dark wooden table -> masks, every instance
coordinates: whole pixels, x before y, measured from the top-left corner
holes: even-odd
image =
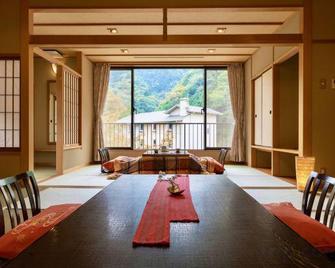
[[[187,157],[189,156],[189,152],[186,150],[180,150],[179,154],[178,152],[177,154],[176,150],[171,150],[164,152],[160,150],[158,150],[158,154],[157,152],[156,154],[154,150],[147,150],[149,151],[145,151],[142,155],[143,157],[147,156],[154,157]]]
[[[291,267],[334,267],[333,263],[320,254],[305,241],[269,213],[251,197],[228,179],[222,175],[211,176],[199,175],[191,175],[191,190],[195,207],[200,217],[200,223],[171,223],[171,243],[170,248],[160,248],[132,247],[132,239],[143,211],[150,192],[156,180],[156,175],[125,175],[91,199],[70,217],[36,242],[15,259],[8,263],[8,267],[157,267]]]
[[[153,164],[154,170],[159,171],[167,172],[169,173],[173,172],[174,173],[178,173],[180,170],[180,163],[179,161],[184,158],[189,158],[190,156],[189,152],[186,150],[182,150],[178,153],[174,150],[169,150],[165,152],[159,150],[158,153],[155,153],[154,150],[148,150],[142,154],[143,158],[147,157],[154,158]],[[173,163],[173,169],[171,169],[171,167],[167,168],[167,162],[168,160],[173,161],[169,164]]]

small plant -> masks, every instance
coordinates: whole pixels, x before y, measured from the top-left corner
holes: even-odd
[[[171,194],[178,195],[185,191],[183,190],[181,190],[179,186],[175,181],[177,177],[176,175],[171,176],[167,178],[165,178],[167,173],[160,171],[158,177],[158,182],[167,181],[170,185],[167,189]]]

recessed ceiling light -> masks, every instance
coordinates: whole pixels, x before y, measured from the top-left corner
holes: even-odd
[[[107,29],[110,33],[114,34],[118,33],[118,29],[117,28],[113,28],[109,27]]]
[[[226,32],[227,28],[225,27],[218,27],[216,31],[218,32],[216,33],[222,33]]]
[[[216,49],[208,49],[208,53],[215,53]]]
[[[127,49],[121,49],[121,52],[125,54],[129,53],[129,50]]]

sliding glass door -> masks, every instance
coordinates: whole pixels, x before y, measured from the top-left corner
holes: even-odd
[[[226,68],[129,68],[127,69],[111,69],[109,85],[103,117],[103,130],[105,146],[115,148],[154,149],[164,146],[170,149],[198,149],[230,147],[234,125],[234,120],[232,115],[227,72]]]
[[[204,69],[200,68],[135,68],[134,73],[134,149],[150,149],[159,148],[165,146],[170,149],[204,149],[204,116],[203,112],[204,104]]]
[[[104,142],[106,147],[121,148],[132,148],[132,84],[133,86],[132,77],[133,69],[111,69],[110,74],[109,86],[107,93],[103,116],[102,115],[103,127],[103,132]]]
[[[206,148],[215,148],[230,147],[231,145],[235,122],[232,111],[228,78],[228,73],[226,68],[220,68],[218,69],[213,68],[209,69],[206,69]]]

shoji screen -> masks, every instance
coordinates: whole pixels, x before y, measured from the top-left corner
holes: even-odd
[[[273,113],[272,115],[273,107],[273,75],[273,71],[274,70],[270,69],[262,75],[262,84],[263,92],[262,90],[263,98],[262,96],[263,101],[262,110],[262,131],[263,129],[262,138],[262,145],[271,147],[273,144],[273,118]]]
[[[259,78],[255,80],[255,87],[254,89],[255,95],[254,94],[255,101],[254,127],[254,141],[255,145],[262,145],[262,77],[259,77]]]
[[[0,58],[0,149],[14,149],[20,148],[20,60],[17,58]]]
[[[254,144],[257,145],[272,147],[273,145],[273,70],[271,69],[264,73],[258,78],[254,82]]]
[[[68,146],[81,145],[81,112],[80,114],[81,108],[81,95],[80,80],[81,78],[65,69],[63,74],[64,96],[64,145]]]

